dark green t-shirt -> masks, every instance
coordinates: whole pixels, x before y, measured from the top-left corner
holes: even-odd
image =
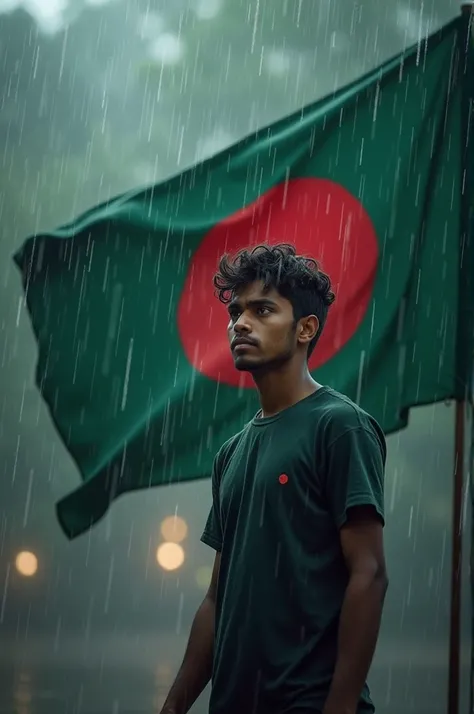
[[[216,457],[212,481],[213,504],[202,538],[203,542],[222,553],[217,595],[214,661],[210,714],[283,714],[297,708],[318,712],[324,704],[335,667],[339,617],[348,577],[340,546],[339,529],[345,522],[348,508],[358,505],[373,505],[383,521],[383,476],[386,450],[383,432],[375,421],[346,397],[324,386],[313,394],[275,416],[266,418],[255,417],[242,431],[225,443]],[[368,690],[364,687],[358,712],[374,712]]]

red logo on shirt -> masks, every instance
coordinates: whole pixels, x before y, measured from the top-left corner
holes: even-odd
[[[285,484],[288,482],[288,477],[286,474],[282,474],[279,476],[279,480],[280,484],[284,485]]]

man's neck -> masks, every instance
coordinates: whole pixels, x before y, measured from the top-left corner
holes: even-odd
[[[259,394],[262,411],[262,417],[271,417],[316,392],[321,386],[311,376],[305,364],[304,370],[300,368],[296,370],[294,365],[286,365],[280,370],[276,370],[262,375],[254,376],[255,381]]]

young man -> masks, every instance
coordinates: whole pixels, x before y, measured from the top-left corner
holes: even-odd
[[[383,546],[383,476],[386,450],[384,436],[378,424],[345,396],[315,382],[308,371],[308,360],[321,333],[334,296],[329,279],[314,260],[297,255],[293,246],[283,244],[274,246],[262,245],[221,260],[214,282],[219,299],[228,306],[229,318],[228,337],[236,369],[251,372],[259,393],[261,409],[243,430],[224,444],[216,456],[212,481],[213,505],[201,540],[217,551],[210,588],[194,619],[184,661],[162,711],[168,714],[185,714],[213,675],[209,714],[363,714],[375,711],[365,682],[375,649],[387,583]]]

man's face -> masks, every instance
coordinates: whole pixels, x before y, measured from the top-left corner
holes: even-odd
[[[228,337],[235,366],[238,370],[253,372],[270,370],[290,360],[297,350],[297,339],[292,305],[273,288],[264,293],[262,281],[258,281],[248,285],[236,294],[228,307],[229,314]]]

